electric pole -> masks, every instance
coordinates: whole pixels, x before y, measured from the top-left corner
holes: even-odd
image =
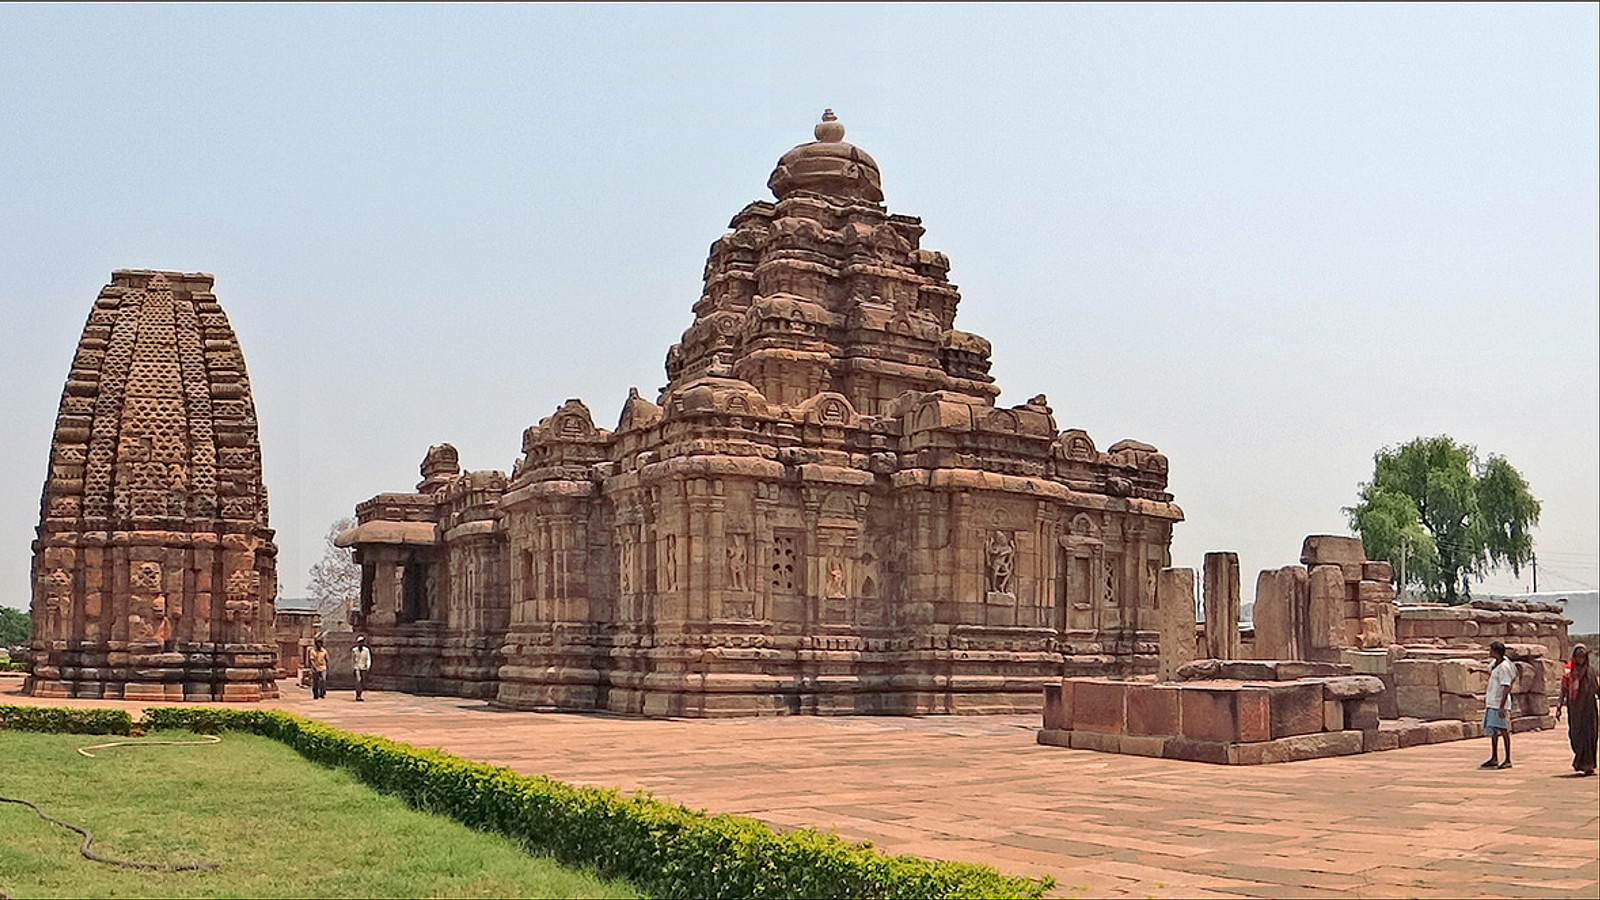
[[[1409,541],[1403,536],[1401,541],[1400,570],[1399,574],[1400,578],[1399,594],[1401,600],[1405,599],[1406,593],[1406,563],[1409,547]]]

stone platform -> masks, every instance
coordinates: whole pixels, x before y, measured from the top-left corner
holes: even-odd
[[[1043,726],[1036,738],[1040,744],[1104,752],[1231,765],[1253,765],[1365,753],[1483,736],[1478,722],[1453,719],[1427,721],[1413,717],[1380,720],[1378,699],[1386,685],[1375,676],[1342,674],[1291,677],[1320,668],[1332,671],[1348,667],[1309,663],[1207,661],[1223,675],[1248,672],[1259,678],[1290,676],[1281,680],[1218,679],[1157,683],[1099,678],[1068,679],[1045,688]],[[1553,727],[1550,715],[1527,714],[1512,719],[1514,733]]]

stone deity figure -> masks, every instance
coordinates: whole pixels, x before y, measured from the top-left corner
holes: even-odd
[[[828,562],[828,582],[827,597],[832,598],[841,598],[847,596],[843,568],[841,562],[836,558],[830,558]]]
[[[986,546],[988,589],[990,593],[1009,594],[1014,593],[1014,576],[1013,563],[1015,548],[1011,537],[1003,532],[993,531]]]
[[[727,551],[728,586],[730,590],[741,591],[747,590],[746,574],[748,567],[747,553],[744,535],[731,535],[728,540]]]

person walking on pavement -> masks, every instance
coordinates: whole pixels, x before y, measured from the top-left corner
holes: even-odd
[[[358,636],[352,652],[352,657],[355,680],[355,700],[362,701],[366,677],[372,665],[372,660],[370,650],[366,644],[364,636]]]
[[[1574,754],[1572,769],[1585,777],[1596,774],[1597,739],[1600,739],[1600,709],[1597,705],[1597,699],[1600,695],[1600,681],[1592,664],[1588,648],[1582,643],[1573,645],[1569,667],[1562,680],[1560,697],[1555,714],[1559,721],[1564,708],[1570,710],[1568,717],[1569,741]]]
[[[1511,753],[1510,706],[1512,684],[1515,678],[1515,667],[1508,658],[1504,644],[1494,640],[1489,647],[1493,658],[1486,693],[1486,708],[1483,720],[1483,727],[1491,742],[1491,757],[1479,766],[1486,769],[1507,769],[1512,767]],[[1503,762],[1499,760],[1498,747],[1502,739],[1505,745],[1505,757]]]
[[[329,653],[325,648],[323,638],[315,638],[314,647],[310,652],[309,658],[312,678],[312,692],[314,700],[325,698],[327,673],[329,662]]]

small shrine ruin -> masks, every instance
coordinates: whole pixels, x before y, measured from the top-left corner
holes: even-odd
[[[379,494],[357,506],[358,525],[339,539],[356,550],[364,574],[359,624],[371,637],[377,687],[489,697],[504,706],[667,716],[991,712],[1040,709],[1043,687],[1068,675],[1154,673],[1157,662],[1156,592],[1180,511],[1167,491],[1167,459],[1150,445],[1129,440],[1100,449],[1083,430],[1060,430],[1046,397],[997,407],[988,340],[954,327],[959,298],[945,254],[923,248],[921,221],[886,209],[878,165],[828,112],[811,141],[782,154],[767,184],[776,199],[748,204],[711,248],[693,323],[666,355],[667,384],[653,401],[632,392],[612,429],[599,427],[586,404],[572,399],[523,434],[522,453],[511,472],[460,472],[453,447],[431,448],[416,492]]]
[[[268,522],[255,411],[241,350],[208,274],[116,269],[94,304],[77,347],[59,406],[33,558],[31,672],[24,689],[35,696],[147,700],[247,701],[276,696],[276,651],[272,634],[276,549]]]
[[[1480,736],[1489,670],[1489,643],[1501,641],[1514,665],[1510,724],[1514,732],[1553,727],[1550,707],[1560,683],[1569,622],[1555,607],[1487,601],[1456,607],[1398,604],[1389,563],[1367,560],[1359,538],[1315,534],[1305,539],[1300,564],[1259,572],[1251,631],[1240,633],[1238,557],[1231,553],[1207,553],[1203,575],[1205,623],[1197,628],[1193,569],[1166,569],[1160,574],[1161,658],[1156,678],[1068,678],[1047,687],[1039,744],[1225,764],[1256,764],[1368,752]]]

